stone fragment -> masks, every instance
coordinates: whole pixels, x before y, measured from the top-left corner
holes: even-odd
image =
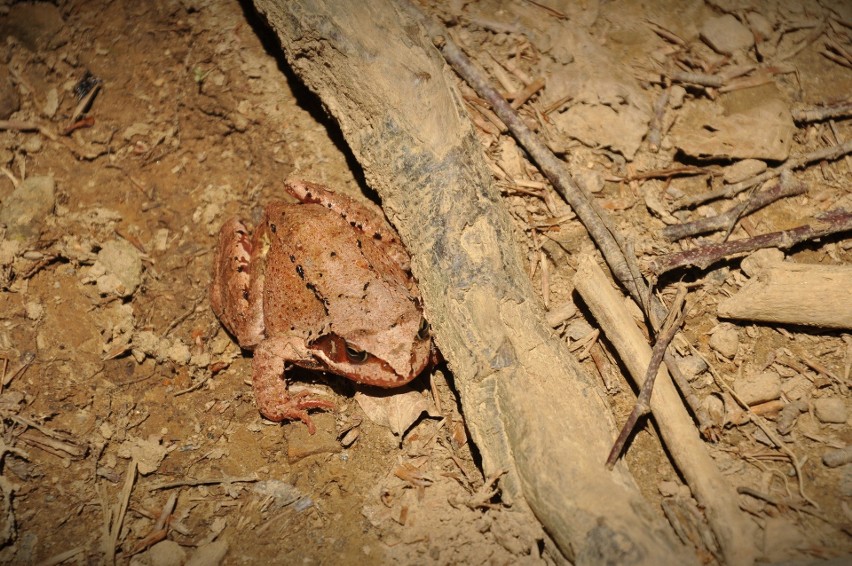
[[[744,159],[736,163],[725,169],[723,179],[725,183],[734,184],[762,173],[767,169],[766,163],[756,159]]]
[[[98,254],[97,260],[90,270],[89,279],[96,282],[99,292],[103,294],[114,294],[121,297],[130,297],[141,284],[142,272],[142,260],[140,252],[131,244],[125,240],[119,239],[105,242]]]
[[[186,551],[176,542],[169,540],[164,540],[154,545],[145,553],[147,559],[143,562],[154,566],[182,566],[186,561]]]
[[[815,399],[813,402],[815,416],[820,421],[824,423],[845,423],[848,418],[848,411],[842,398],[835,397]]]
[[[737,329],[733,324],[722,323],[714,329],[710,338],[709,343],[711,348],[726,358],[731,359],[736,355],[739,344],[739,337]]]
[[[734,383],[734,389],[740,399],[750,406],[780,398],[781,392],[781,379],[779,375],[772,371],[766,371],[756,375],[745,376]]]
[[[709,20],[701,27],[700,36],[713,50],[726,55],[730,55],[739,50],[748,49],[753,43],[753,36],[750,30],[729,13]]]
[[[55,204],[55,183],[52,176],[33,176],[24,180],[0,206],[0,223],[6,226],[6,238],[13,240],[30,240],[38,237],[44,224],[46,217],[53,211]]]
[[[219,540],[199,546],[186,564],[186,566],[217,566],[222,563],[227,553],[229,545],[226,541],[219,539]]]

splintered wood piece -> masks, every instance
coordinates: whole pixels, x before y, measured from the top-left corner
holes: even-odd
[[[737,496],[728,480],[724,478],[712,460],[678,394],[664,365],[659,370],[653,395],[650,400],[651,409],[664,443],[699,504],[703,507],[709,524],[716,535],[728,563],[752,563],[755,551],[753,544],[753,524],[739,509]],[[592,258],[587,256],[581,259],[574,280],[575,287],[618,354],[636,385],[641,387],[652,356],[651,349],[624,304],[623,298]]]
[[[767,265],[733,296],[720,303],[717,311],[720,317],[754,321],[836,328],[852,329],[852,266],[805,264],[797,264],[790,261]]]

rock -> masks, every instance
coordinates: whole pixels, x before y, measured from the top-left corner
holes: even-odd
[[[168,349],[167,355],[170,360],[178,364],[183,365],[187,364],[191,358],[191,353],[189,347],[177,338]]]
[[[760,42],[773,36],[773,27],[771,22],[766,17],[759,13],[750,11],[746,14],[746,18],[752,31],[759,36],[759,42]]]
[[[791,557],[796,555],[796,549],[806,544],[801,532],[793,522],[783,517],[770,517],[765,520],[763,545],[764,553],[764,559],[771,563],[780,562]]]
[[[750,406],[780,398],[781,392],[781,379],[779,375],[772,371],[766,371],[758,375],[747,376],[739,380],[734,383],[734,390],[743,401]]]
[[[228,543],[223,540],[218,540],[213,542],[199,546],[186,564],[186,566],[215,566],[222,563],[228,550]]]
[[[16,112],[20,109],[20,98],[17,90],[10,80],[7,65],[0,65],[0,120],[7,120]]]
[[[678,364],[681,370],[687,378],[690,382],[700,374],[707,370],[708,366],[706,362],[701,356],[694,354],[690,354],[680,359]]]
[[[762,270],[774,264],[779,263],[784,260],[784,253],[780,250],[776,248],[765,248],[754,252],[742,260],[740,266],[743,272],[750,277],[754,277]]]
[[[134,246],[125,240],[113,240],[103,244],[97,256],[97,260],[90,270],[89,278],[95,280],[99,291],[103,294],[113,294],[123,297],[130,297],[141,284],[142,268],[141,254]]]
[[[710,338],[709,344],[711,348],[726,358],[731,359],[735,356],[738,350],[739,341],[739,337],[737,329],[733,324],[725,323],[721,323],[714,329]]]
[[[147,475],[156,471],[163,460],[168,453],[175,448],[175,445],[168,446],[162,443],[162,439],[156,435],[152,435],[146,439],[135,437],[128,438],[125,442],[120,445],[118,449],[118,456],[124,458],[132,458],[136,460],[138,472],[142,475]]]
[[[736,93],[728,93],[722,101],[725,107],[705,101],[694,101],[685,106],[680,118],[671,131],[670,135],[675,146],[688,155],[698,158],[752,159],[764,159],[782,161],[788,158],[796,129],[788,105],[774,89],[755,88]]]
[[[44,308],[42,304],[34,301],[26,302],[25,309],[26,317],[30,320],[37,321],[41,319],[44,314]]]
[[[28,49],[33,52],[50,51],[62,45],[67,41],[70,34],[70,27],[65,25],[59,8],[48,2],[26,3],[14,3],[8,15],[0,23],[0,37],[14,36]]]
[[[186,552],[178,543],[168,540],[164,540],[151,547],[145,554],[147,554],[148,562],[151,566],[182,566],[186,560]]]
[[[740,50],[746,50],[752,45],[754,40],[751,31],[730,14],[707,20],[700,30],[700,37],[713,49],[722,54],[729,55]]]
[[[848,418],[848,411],[843,400],[836,397],[815,399],[813,402],[815,416],[823,423],[845,423]]]
[[[852,461],[852,445],[848,445],[838,449],[831,449],[825,452],[822,457],[822,460],[825,466],[832,468],[843,466],[848,466]]]
[[[37,176],[25,179],[2,204],[0,211],[0,224],[5,224],[7,231],[5,237],[24,241],[34,239],[39,236],[47,216],[52,213],[55,205],[55,183],[52,176]]]
[[[766,163],[756,159],[744,159],[725,169],[723,178],[725,183],[734,184],[762,173],[767,169]]]
[[[647,132],[648,120],[647,114],[637,107],[627,104],[618,105],[616,109],[604,104],[577,104],[566,111],[557,115],[553,120],[564,134],[576,139],[590,147],[607,147],[621,154],[628,160],[632,160],[639,148]]]

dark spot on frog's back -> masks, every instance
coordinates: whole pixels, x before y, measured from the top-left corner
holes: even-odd
[[[270,225],[270,229],[272,233],[276,233],[277,232],[277,228],[276,224],[272,223]]]
[[[329,255],[331,256],[329,257],[336,257],[336,255],[337,255],[335,251],[331,251]]]
[[[380,234],[382,233],[376,232],[373,234],[373,238],[376,240],[382,240],[382,235]]]
[[[294,255],[291,254],[289,257],[291,263],[295,263],[296,260]]]
[[[304,271],[302,266],[300,265],[296,265],[296,271],[300,278],[304,280]]]

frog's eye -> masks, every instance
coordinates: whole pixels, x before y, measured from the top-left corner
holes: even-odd
[[[349,362],[359,364],[366,362],[368,358],[369,354],[365,351],[356,349],[348,345],[345,347],[346,356]]]
[[[428,323],[425,319],[421,319],[420,327],[419,327],[417,335],[418,339],[423,340],[427,340],[430,336],[430,328]]]

